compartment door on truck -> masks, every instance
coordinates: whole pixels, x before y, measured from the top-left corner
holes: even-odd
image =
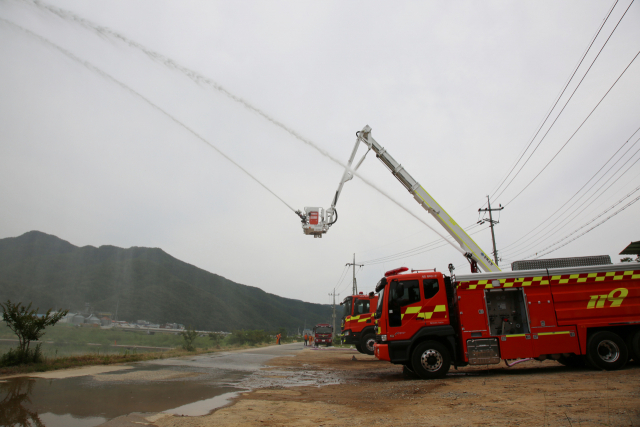
[[[512,359],[532,357],[534,351],[530,331],[529,319],[526,307],[524,293],[522,288],[493,288],[485,290],[486,311],[490,335],[499,337],[500,354],[502,359]],[[496,282],[496,287],[501,285]]]
[[[527,300],[527,306],[529,311],[531,324],[531,332],[533,336],[534,356],[536,357],[545,354],[572,353],[580,354],[579,342],[576,332],[575,327],[571,326],[559,327],[556,316],[556,311],[551,289],[547,280],[537,282],[541,284],[524,287]]]

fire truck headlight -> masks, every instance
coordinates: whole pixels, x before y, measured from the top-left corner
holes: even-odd
[[[387,341],[387,335],[380,335],[381,342],[382,341]]]
[[[350,335],[350,331],[345,331],[344,334],[345,336],[349,336]]]

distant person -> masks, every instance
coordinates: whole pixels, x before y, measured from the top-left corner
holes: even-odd
[[[277,343],[278,345],[282,344],[280,342],[281,338],[281,334],[280,333],[276,336]]]
[[[309,335],[309,345],[311,346],[313,345],[313,341],[314,339],[313,335]]]
[[[309,338],[308,334],[305,333],[304,338],[304,346],[307,346],[307,343]]]

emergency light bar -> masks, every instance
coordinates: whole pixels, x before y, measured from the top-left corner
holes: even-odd
[[[386,272],[384,275],[387,277],[401,273],[410,270],[406,267],[399,267],[401,268],[394,269]]]

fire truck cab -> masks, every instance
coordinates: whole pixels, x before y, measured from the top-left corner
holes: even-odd
[[[496,364],[503,360],[511,367],[510,360],[553,359],[567,365],[586,364],[595,369],[621,369],[629,359],[640,360],[640,263],[607,265],[459,275],[453,279],[438,272],[403,273],[406,268],[389,271],[378,284],[379,301],[375,315],[378,327],[374,349],[376,358],[404,365],[424,379],[444,377],[452,364],[456,367],[471,364]]]
[[[332,345],[333,328],[330,324],[326,323],[321,323],[314,326],[313,331],[314,338],[313,342],[315,347],[317,347],[321,344],[328,346]]]
[[[376,331],[373,316],[375,310],[377,306],[378,298],[373,292],[366,295],[361,291],[358,295],[348,296],[341,304],[343,307],[343,314],[341,324],[343,340],[344,343],[354,345],[359,352],[371,355],[374,355],[374,348]]]

